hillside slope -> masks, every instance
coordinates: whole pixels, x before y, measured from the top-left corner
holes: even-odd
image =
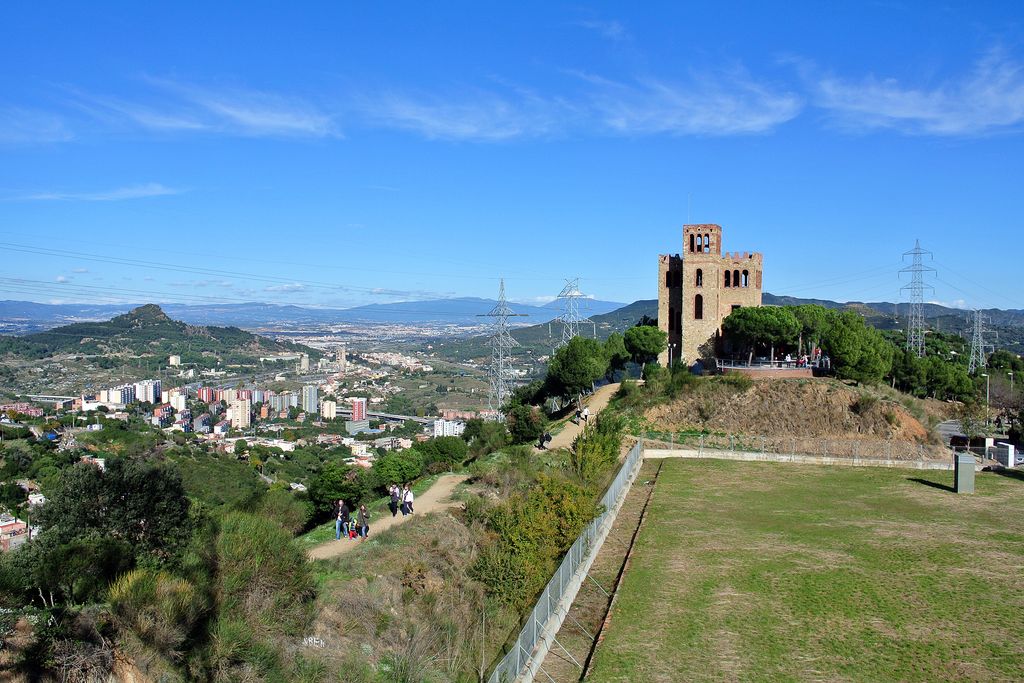
[[[921,401],[881,388],[851,387],[839,381],[823,379],[786,379],[754,382],[750,388],[739,391],[724,382],[706,382],[670,403],[650,408],[644,416],[657,431],[706,430],[713,433],[788,438],[887,440],[915,443],[933,442],[930,430],[922,421],[935,422],[942,417],[943,403]]]
[[[173,320],[157,305],[148,304],[103,322],[88,322],[76,323],[21,337],[0,337],[0,354],[11,354],[25,358],[43,358],[66,353],[139,357],[174,354],[181,355],[183,362],[193,362],[202,365],[202,359],[216,356],[223,360],[239,357],[249,357],[261,354],[301,351],[317,355],[313,350],[291,343],[274,341],[234,327],[215,327],[195,326]]]

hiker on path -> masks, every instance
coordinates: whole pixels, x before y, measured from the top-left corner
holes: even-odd
[[[589,407],[584,407],[581,414],[582,416],[583,421],[589,423]]]
[[[369,531],[368,522],[370,515],[366,508],[365,504],[361,504],[358,510],[357,516],[358,532],[360,538],[360,542],[365,541]]]
[[[336,540],[340,540],[343,531],[348,538],[350,518],[350,511],[343,499],[339,499],[335,508],[336,522]]]
[[[410,486],[407,486],[404,495],[404,500],[405,506],[409,515],[414,513],[413,505],[414,501],[414,494]]]
[[[399,494],[400,509],[403,515],[403,517],[407,516],[410,512],[409,508],[406,502],[406,497],[409,490],[408,484],[404,484]]]
[[[398,484],[391,484],[389,488],[389,493],[390,499],[388,505],[393,517],[397,515],[399,509],[401,493],[397,485]]]

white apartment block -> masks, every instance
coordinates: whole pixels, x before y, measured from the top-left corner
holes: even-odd
[[[461,436],[465,430],[465,423],[460,421],[438,419],[433,422],[433,437],[456,436]]]
[[[248,429],[251,423],[251,401],[244,399],[235,399],[230,403],[231,417],[231,427],[235,429]]]

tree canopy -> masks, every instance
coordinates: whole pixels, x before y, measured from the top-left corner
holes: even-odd
[[[582,337],[575,337],[556,351],[548,366],[547,381],[550,395],[573,396],[590,389],[595,381],[605,374],[607,366],[601,345],[596,340]]]
[[[659,354],[667,348],[667,333],[656,327],[649,325],[638,325],[626,330],[624,337],[624,346],[636,363],[643,364],[655,360]]]

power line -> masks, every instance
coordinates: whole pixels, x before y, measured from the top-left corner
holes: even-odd
[[[922,256],[926,254],[931,256],[931,252],[921,248],[919,240],[915,240],[915,248],[903,254],[904,260],[909,254],[912,258],[912,264],[900,270],[901,274],[907,272],[911,273],[911,282],[900,289],[910,292],[910,313],[908,319],[907,350],[920,357],[924,357],[925,353],[923,304],[924,304],[924,289],[935,289],[924,283],[923,276],[925,272],[935,272],[934,268],[922,265]]]

